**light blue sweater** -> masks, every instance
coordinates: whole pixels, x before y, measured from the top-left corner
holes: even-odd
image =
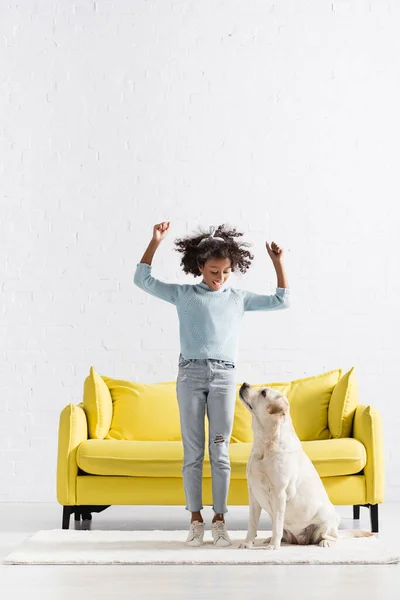
[[[134,283],[143,290],[176,306],[179,319],[181,353],[184,358],[210,358],[235,362],[238,354],[238,345],[241,323],[245,311],[285,309],[290,305],[289,294],[289,289],[277,287],[275,295],[262,295],[224,285],[221,289],[213,291],[206,283],[190,284],[178,284],[162,282],[152,276],[152,266],[145,263],[138,263],[133,278]]]

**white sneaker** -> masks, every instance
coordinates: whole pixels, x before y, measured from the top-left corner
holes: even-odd
[[[204,526],[205,526],[204,522],[196,521],[190,522],[190,528],[187,540],[186,539],[185,545],[192,546],[198,546],[203,545],[204,530]]]
[[[219,546],[228,546],[233,544],[230,539],[227,531],[225,522],[220,520],[216,520],[212,525],[212,536],[214,541],[214,545]]]

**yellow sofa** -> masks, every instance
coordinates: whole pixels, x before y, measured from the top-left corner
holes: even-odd
[[[83,400],[80,404],[71,403],[62,410],[59,423],[57,474],[57,500],[63,507],[62,528],[68,528],[72,513],[76,520],[92,518],[92,514],[113,505],[185,505],[182,471],[183,452],[175,381],[147,384],[114,379],[98,375],[92,366],[84,383]],[[289,382],[251,383],[257,386],[266,386],[278,389],[288,397],[293,424],[305,450],[315,466],[334,505],[353,505],[353,518],[359,518],[360,505],[370,509],[372,531],[378,532],[378,504],[383,502],[384,488],[384,470],[382,426],[379,412],[371,406],[359,404],[357,382],[353,368],[344,374],[339,369]],[[227,505],[248,505],[246,466],[252,443],[251,416],[237,397],[234,422],[229,448],[232,471]],[[211,473],[208,449],[208,425],[206,416],[205,421],[206,443],[203,472],[203,505],[212,505]],[[237,382],[237,394],[241,384]]]

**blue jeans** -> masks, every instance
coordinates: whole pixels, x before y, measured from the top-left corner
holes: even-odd
[[[231,470],[228,449],[233,425],[236,395],[236,368],[233,362],[214,359],[184,359],[180,353],[176,388],[179,407],[181,430],[184,453],[182,472],[186,501],[186,510],[197,512],[203,508],[202,499],[202,476],[205,445],[205,412],[206,408],[209,422],[209,451],[212,479],[213,511],[222,514],[228,512],[226,504],[229,488]]]

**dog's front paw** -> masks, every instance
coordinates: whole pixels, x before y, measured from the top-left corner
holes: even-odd
[[[324,539],[320,541],[318,545],[321,547],[331,547],[335,545],[336,543],[336,541],[334,540],[330,540]]]
[[[272,537],[270,537],[266,538],[263,542],[262,541],[263,545],[270,544],[270,543],[272,539]]]
[[[274,542],[272,537],[271,537],[264,539],[263,545],[265,545],[265,549],[268,550],[275,550],[280,548],[280,542],[275,541]]]
[[[240,549],[251,549],[254,545],[254,541],[249,540],[251,541],[246,541],[241,543],[239,546]]]

